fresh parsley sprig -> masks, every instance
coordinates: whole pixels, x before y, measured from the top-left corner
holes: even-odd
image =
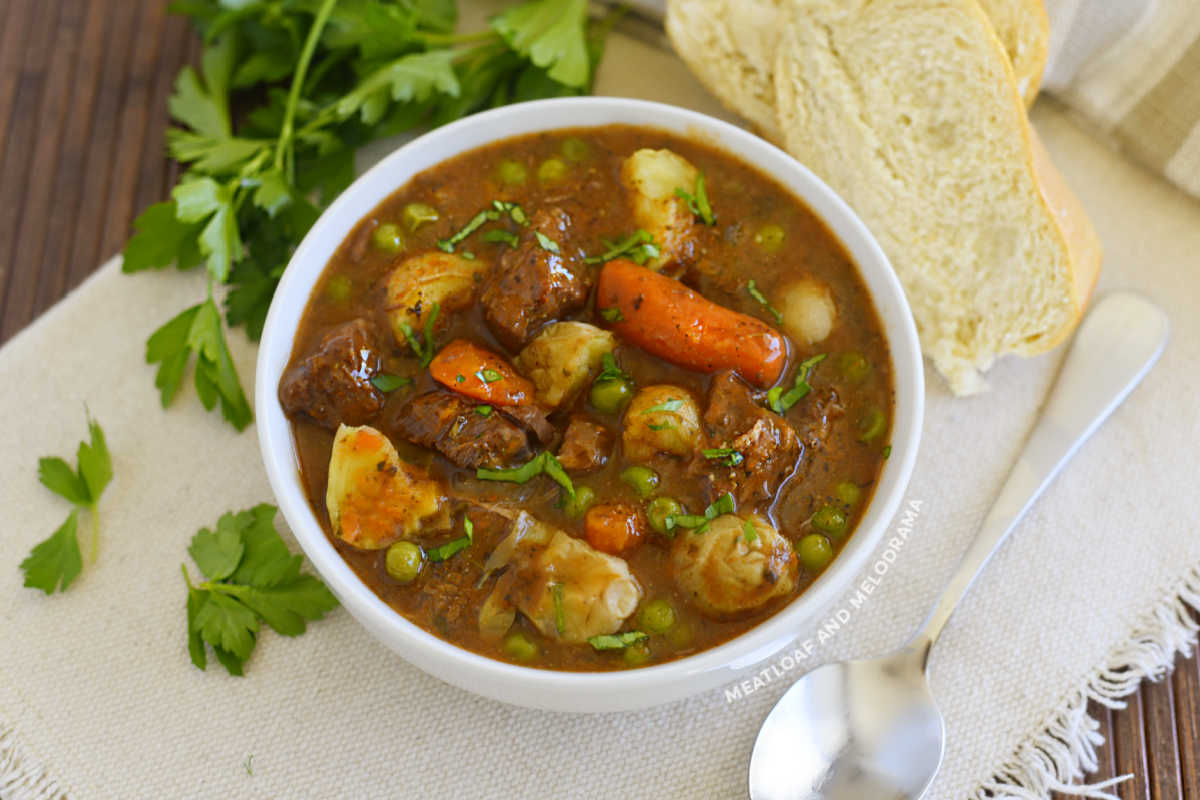
[[[420,126],[439,125],[482,109],[511,102],[588,92],[613,15],[589,24],[586,0],[532,0],[507,7],[481,32],[457,34],[455,0],[299,0],[295,2],[232,3],[227,0],[178,0],[171,9],[190,18],[205,41],[199,67],[181,69],[167,104],[175,126],[167,132],[168,151],[185,169],[169,200],[151,205],[139,216],[124,251],[124,272],[205,266],[209,279],[208,300],[167,321],[146,346],[164,407],[176,396],[191,358],[196,355],[196,387],[208,409],[220,402],[225,419],[241,430],[253,417],[228,350],[217,302],[223,302],[226,326],[244,326],[251,340],[259,337],[275,287],[296,246],[322,211],[353,179],[355,151],[366,143]]]
[[[113,477],[111,457],[102,427],[88,414],[89,440],[80,442],[77,452],[77,468],[72,468],[63,458],[51,456],[39,459],[38,478],[43,485],[75,506],[63,524],[49,537],[34,547],[27,558],[21,562],[20,568],[25,574],[24,586],[43,590],[48,596],[56,590],[65,591],[81,572],[83,564],[78,538],[78,520],[81,509],[91,512],[92,534],[89,562],[93,563],[97,560],[99,537],[99,500]]]
[[[318,578],[300,572],[302,556],[292,554],[274,527],[275,506],[262,504],[241,512],[222,514],[214,530],[201,529],[192,539],[188,552],[206,580],[193,584],[185,564],[180,566],[188,587],[187,606],[188,649],[192,663],[203,671],[207,664],[206,644],[230,674],[240,676],[257,642],[262,622],[287,637],[304,634],[307,622],[317,620],[338,605],[337,600]]]

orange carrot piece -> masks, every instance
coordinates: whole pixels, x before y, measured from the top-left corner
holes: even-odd
[[[761,387],[770,386],[778,380],[787,359],[786,341],[781,334],[759,320],[713,303],[676,280],[619,258],[609,262],[601,270],[597,284],[596,309],[616,308],[620,312],[609,325],[616,333],[650,353],[685,368],[706,373],[732,368],[747,380]]]
[[[512,366],[503,358],[466,340],[458,339],[444,346],[430,364],[429,368],[433,378],[445,386],[459,393],[486,403],[503,406],[517,406],[532,403],[535,389],[531,382],[520,376]]]
[[[605,504],[591,507],[586,513],[584,520],[585,534],[588,543],[597,550],[614,555],[619,555],[635,548],[643,539],[645,527],[642,517],[637,508],[624,504]]]

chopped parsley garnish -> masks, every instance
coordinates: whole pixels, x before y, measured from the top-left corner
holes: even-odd
[[[475,413],[483,417],[490,417],[493,411],[493,406],[484,404],[486,405],[480,405],[475,407]]]
[[[562,634],[566,631],[566,615],[564,601],[564,588],[562,583],[556,582],[551,585],[555,616],[555,626],[557,633]]]
[[[650,430],[654,431],[658,431],[667,429],[671,429],[675,427],[672,423],[648,423],[647,426]]]
[[[456,245],[467,238],[471,234],[488,222],[498,220],[501,212],[493,208],[480,211],[460,230],[450,237],[437,242],[437,247],[444,252],[452,253]]]
[[[402,320],[399,324],[415,355],[420,359],[422,366],[427,367],[433,359],[436,349],[433,330],[441,305],[435,302],[424,324],[424,333],[423,340],[418,338],[410,325]]]
[[[467,260],[475,260],[476,256],[474,252],[468,251],[464,251],[461,253],[461,257]]]
[[[827,354],[819,354],[802,362],[796,369],[793,387],[785,392],[782,387],[774,387],[768,391],[767,398],[769,407],[778,414],[783,414],[803,398],[808,395],[812,388],[808,381],[814,367],[826,358]]]
[[[561,251],[558,243],[543,234],[539,231],[535,231],[535,236],[540,246],[545,250],[554,254],[560,254]]]
[[[757,288],[755,280],[751,279],[748,283],[746,288],[751,297],[766,309],[774,318],[777,324],[782,323],[782,316],[780,312],[772,306],[760,290]]]
[[[675,195],[686,201],[690,211],[706,225],[710,226],[714,225],[716,220],[706,193],[704,173],[698,173],[695,184],[694,190],[691,194],[682,188],[675,188]]]
[[[465,376],[461,375],[463,374],[458,374],[455,379],[457,383],[463,383],[465,380]]]
[[[735,509],[734,499],[730,493],[725,493],[706,508],[703,515],[671,515],[666,518],[665,525],[667,531],[671,531],[676,527],[691,528],[695,534],[701,534],[707,531],[712,520],[724,514],[733,513]]]
[[[476,373],[476,376],[483,382],[489,384],[503,380],[503,375],[495,369],[489,368],[485,368]]]
[[[464,515],[464,527],[467,539],[473,544],[474,525],[471,519]]]
[[[386,373],[378,373],[370,379],[370,383],[378,390],[385,393],[389,393],[403,387],[411,386],[413,382],[412,378]]]
[[[621,322],[625,319],[620,308],[615,306],[613,307],[603,308],[599,310],[599,315],[605,320],[609,322]]]
[[[112,478],[112,463],[105,436],[99,424],[88,415],[89,441],[80,441],[77,452],[78,468],[74,469],[61,457],[42,457],[38,465],[38,478],[45,487],[70,502],[74,507],[66,520],[53,534],[35,546],[30,553],[20,564],[20,569],[25,573],[24,586],[39,589],[50,595],[56,590],[65,591],[82,571],[82,558],[77,536],[79,510],[84,509],[91,511],[92,529],[90,561],[94,563],[97,557],[99,524],[98,501]]]
[[[882,456],[885,460],[889,458],[891,454],[892,450],[892,446],[889,444],[884,447],[882,451]]]
[[[622,380],[627,381],[631,380],[630,376],[622,370],[620,368],[611,352],[607,352],[602,355],[601,362],[602,368],[595,380],[596,383],[615,380]]]
[[[751,544],[758,540],[759,536],[756,528],[752,520],[746,519],[743,526],[744,540],[747,544]]]
[[[562,487],[567,493],[569,497],[574,498],[575,492],[573,485],[558,459],[550,452],[544,451],[520,467],[509,469],[496,469],[478,468],[476,474],[478,479],[508,482],[523,484],[535,477],[544,473]]]
[[[677,411],[683,406],[683,400],[676,398],[671,398],[664,402],[643,410],[641,413],[645,415],[660,411],[668,411],[672,412]]]
[[[654,242],[651,234],[644,230],[639,229],[623,239],[614,242],[601,239],[602,244],[608,249],[599,255],[585,258],[585,263],[592,264],[604,263],[617,258],[625,257],[640,265],[644,265],[650,258],[657,258],[660,254],[660,250]]]
[[[744,457],[742,453],[733,448],[716,448],[712,449],[705,449],[701,451],[705,458],[716,461],[726,466],[734,467],[740,464],[744,461]]]
[[[529,222],[528,218],[520,205],[510,202],[495,200],[492,205],[497,212],[508,213],[513,221],[522,226],[527,226]]]
[[[639,631],[629,631],[617,634],[609,634],[592,636],[587,640],[596,651],[623,649],[639,643],[649,638],[647,633]]]
[[[427,552],[427,556],[430,561],[435,563],[445,561],[459,552],[471,546],[472,542],[472,535],[467,535],[430,549]]]
[[[481,236],[482,241],[489,243],[499,243],[506,244],[514,248],[517,247],[519,240],[516,234],[503,229],[494,229],[486,232]]]
[[[243,675],[243,666],[260,638],[262,622],[288,637],[305,633],[306,622],[317,620],[337,606],[337,600],[317,577],[301,573],[302,556],[292,554],[275,528],[276,507],[265,503],[241,512],[223,514],[213,530],[201,529],[192,539],[188,552],[207,580],[193,585],[186,566],[180,565],[188,586],[187,609],[188,648],[193,665],[205,670],[207,661],[206,644],[213,649],[218,660],[233,675]]]

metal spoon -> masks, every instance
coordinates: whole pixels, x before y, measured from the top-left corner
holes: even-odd
[[[1096,304],[1079,329],[1043,413],[968,551],[925,624],[900,651],[878,659],[827,664],[802,677],[784,694],[767,717],[756,740],[749,768],[749,790],[752,800],[913,800],[925,792],[939,769],[944,752],[945,726],[929,689],[926,672],[930,651],[958,603],[988,560],[1032,504],[1082,444],[1139,383],[1160,355],[1167,339],[1168,321],[1161,308],[1133,293],[1111,293]]]

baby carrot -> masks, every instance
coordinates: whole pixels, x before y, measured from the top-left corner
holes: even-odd
[[[534,388],[530,382],[519,375],[509,363],[499,356],[466,340],[458,339],[444,346],[429,365],[432,377],[447,388],[485,403],[503,406],[518,406],[533,402]]]

